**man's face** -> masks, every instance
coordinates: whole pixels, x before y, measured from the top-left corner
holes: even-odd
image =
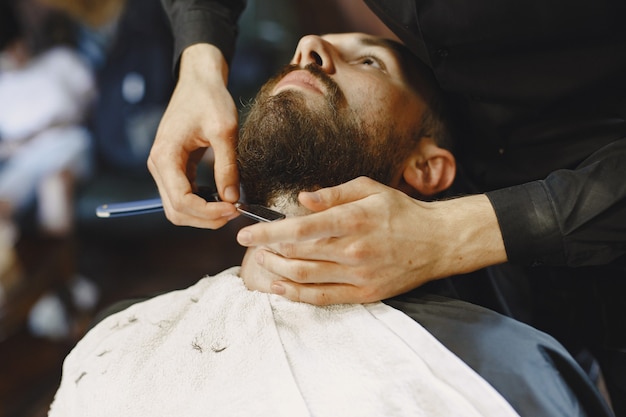
[[[384,40],[361,34],[335,34],[322,37],[308,36],[300,41],[292,63],[277,76],[266,83],[257,96],[241,132],[238,149],[241,178],[247,197],[252,202],[270,204],[276,195],[288,195],[294,198],[301,191],[336,185],[363,175],[393,186],[399,181],[402,164],[416,146],[420,120],[425,107],[424,101],[404,81],[403,71],[397,54]]]

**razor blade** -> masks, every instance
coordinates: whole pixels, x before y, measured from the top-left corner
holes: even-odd
[[[100,218],[109,218],[131,216],[164,211],[163,204],[160,198],[114,203],[104,204],[96,208],[96,215]],[[263,222],[271,222],[285,218],[284,214],[260,205],[238,202],[234,204],[239,213],[256,221]],[[196,194],[208,201],[213,201],[217,202],[221,201],[219,194],[202,186]]]

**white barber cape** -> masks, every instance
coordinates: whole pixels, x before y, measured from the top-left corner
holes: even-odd
[[[320,307],[292,302],[278,296],[246,290],[237,267],[203,279],[188,289],[169,293],[135,305],[102,321],[81,340],[65,360],[62,381],[50,411],[49,417],[228,416],[353,416],[504,417],[517,415],[507,402],[485,381],[411,318],[382,303]]]

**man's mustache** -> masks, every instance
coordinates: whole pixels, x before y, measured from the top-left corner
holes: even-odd
[[[341,104],[346,102],[345,97],[341,89],[338,85],[318,64],[311,63],[303,67],[293,64],[288,64],[274,77],[270,83],[273,86],[277,84],[281,79],[291,72],[299,70],[304,70],[308,72],[321,82],[325,89],[331,103],[335,109]]]

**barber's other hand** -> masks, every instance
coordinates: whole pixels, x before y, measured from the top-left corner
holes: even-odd
[[[255,259],[265,269],[283,278],[272,283],[271,291],[293,300],[314,304],[359,303],[374,302],[397,295],[417,287],[431,280],[478,269],[482,267],[506,261],[506,254],[493,208],[484,195],[428,203],[415,200],[399,191],[365,178],[359,178],[339,186],[320,190],[314,193],[301,193],[299,199],[302,204],[317,213],[306,216],[289,218],[278,222],[252,225],[239,231],[238,241],[245,246],[269,246],[271,250],[257,250]]]
[[[174,224],[216,229],[238,215],[233,203],[240,197],[235,152],[238,125],[236,107],[226,87],[228,67],[220,51],[210,44],[198,44],[186,48],[181,57],[179,80],[160,124],[148,160],[148,167],[159,189],[167,218]],[[213,147],[215,158],[215,179],[218,191],[224,202],[208,202],[192,193],[198,166],[204,153],[209,146]]]

